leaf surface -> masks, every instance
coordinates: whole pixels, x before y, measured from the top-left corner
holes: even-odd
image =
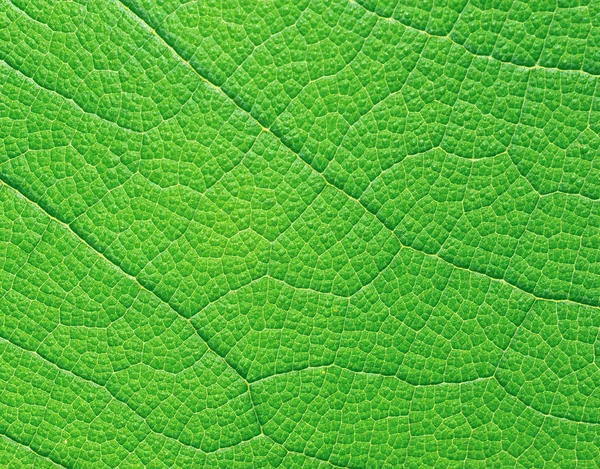
[[[203,467],[368,468],[425,467],[595,467],[600,457],[600,370],[597,365],[600,297],[600,102],[596,96],[600,57],[600,10],[595,3],[559,2],[420,2],[383,0],[303,1],[0,0],[0,463],[8,467],[119,468]]]

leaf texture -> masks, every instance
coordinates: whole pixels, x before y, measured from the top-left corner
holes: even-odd
[[[0,0],[0,466],[15,468],[206,468],[597,467],[600,457],[600,181],[600,99],[596,96],[600,69],[600,4],[593,1],[365,0]]]

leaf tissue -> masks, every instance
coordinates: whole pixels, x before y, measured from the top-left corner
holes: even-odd
[[[350,468],[591,468],[600,465],[600,67],[600,2],[590,0],[0,0],[0,466],[10,468]]]

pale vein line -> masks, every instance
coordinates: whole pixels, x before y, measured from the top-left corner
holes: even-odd
[[[324,372],[336,368],[357,375],[382,379],[394,379],[414,388],[426,388],[439,386],[441,387],[467,384],[490,380],[494,375],[479,377],[463,381],[443,381],[419,384],[402,378],[395,374],[387,374],[379,372],[372,372],[360,370],[355,370],[346,366],[339,365],[335,363],[325,365],[309,366],[302,368],[288,370],[280,372],[254,380],[249,383],[251,387],[257,384],[274,379],[297,373],[316,371],[320,371]]]

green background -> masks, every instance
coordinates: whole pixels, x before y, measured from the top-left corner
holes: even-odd
[[[14,468],[209,468],[596,467],[600,464],[600,193],[600,100],[597,91],[600,68],[600,3],[596,1],[406,0],[162,0],[0,0],[0,466]]]

